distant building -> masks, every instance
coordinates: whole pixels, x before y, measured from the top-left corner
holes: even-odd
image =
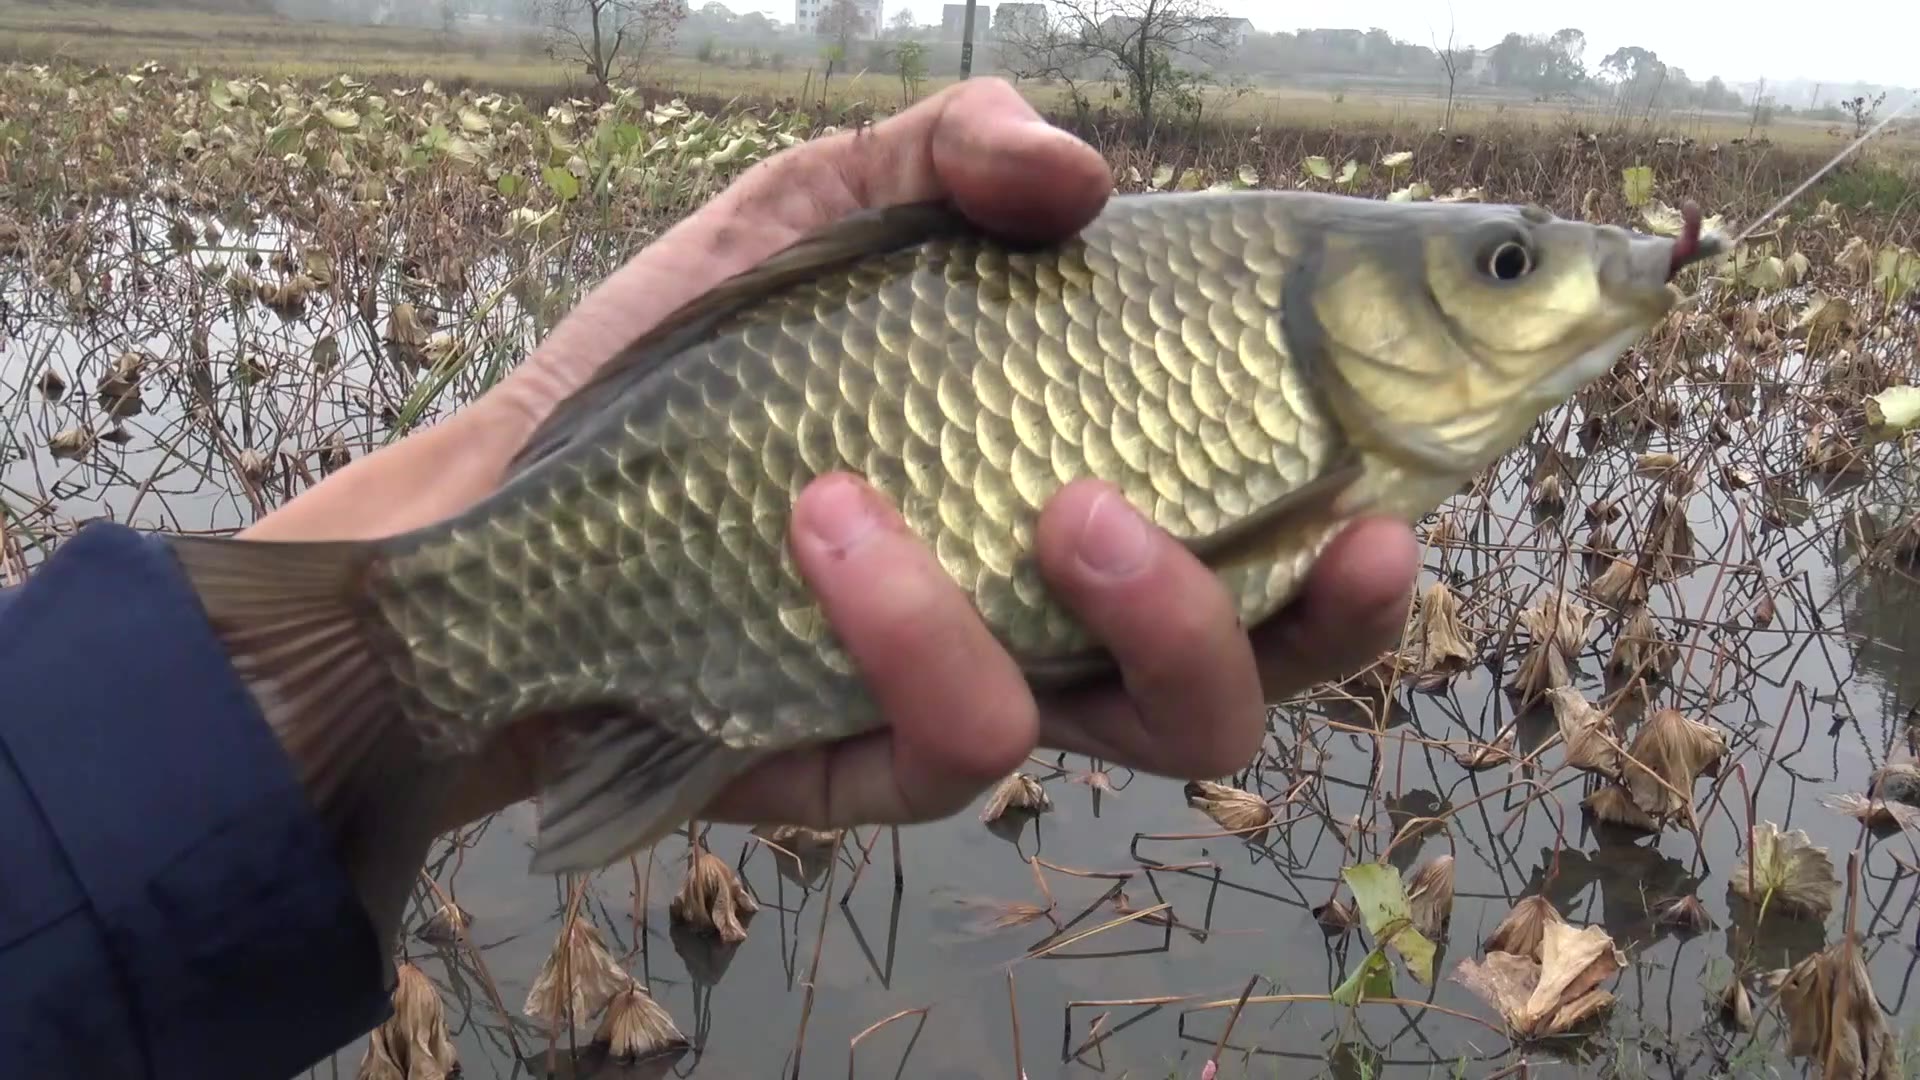
[[[1250,20],[1243,17],[1220,16],[1206,19],[1212,29],[1211,37],[1217,44],[1230,48],[1238,48],[1244,45],[1254,29]]]
[[[995,36],[1018,35],[1024,33],[1035,33],[1045,29],[1048,21],[1046,4],[1030,2],[1010,2],[1000,4],[993,16],[992,29]]]
[[[838,29],[833,23],[832,13],[843,3],[852,5],[859,23],[854,36],[865,38],[877,37],[883,25],[883,0],[795,0],[795,29],[801,34],[836,34]]]
[[[942,38],[950,40],[960,40],[964,35],[964,30],[967,4],[961,3],[948,3],[943,6],[940,33]],[[975,6],[975,37],[980,38],[987,36],[985,31],[991,26],[992,5],[982,3]]]

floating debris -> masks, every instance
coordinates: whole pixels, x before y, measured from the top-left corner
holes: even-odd
[[[1819,1066],[1826,1080],[1893,1080],[1904,1075],[1897,1044],[1876,999],[1857,937],[1850,931],[1839,940],[1796,964],[1779,983],[1778,995],[1788,1028],[1788,1053]]]
[[[736,944],[746,939],[748,933],[741,918],[757,913],[759,907],[731,866],[701,846],[696,846],[682,887],[670,905],[670,915],[675,921],[705,933],[714,934],[725,944]]]
[[[1565,1033],[1611,1006],[1614,995],[1599,986],[1625,967],[1625,957],[1602,927],[1588,926],[1577,930],[1562,922],[1544,925],[1540,959],[1506,952],[1489,952],[1483,960],[1463,959],[1456,969],[1455,979],[1499,1010],[1512,1032],[1524,1039]]]
[[[1475,771],[1489,769],[1516,759],[1514,733],[1510,729],[1500,735],[1491,744],[1474,742],[1452,750],[1452,757],[1464,768]]]
[[[1805,829],[1783,833],[1775,823],[1763,821],[1754,826],[1750,849],[1729,874],[1730,891],[1765,911],[1779,910],[1788,914],[1818,920],[1831,913],[1839,883],[1826,848],[1814,845]]]
[[[96,446],[96,437],[91,430],[83,428],[69,428],[56,433],[48,439],[48,452],[56,459],[77,461],[86,458]]]
[[[1326,930],[1338,933],[1347,932],[1359,923],[1359,917],[1352,907],[1337,897],[1312,909],[1312,913],[1319,924]]]
[[[38,388],[44,398],[50,401],[58,401],[64,394],[67,388],[67,383],[55,370],[50,367],[43,371],[37,383]]]
[[[1640,807],[1629,792],[1619,784],[1609,782],[1582,800],[1582,807],[1598,821],[1652,833],[1662,832],[1661,824]]]
[[[1038,780],[1025,772],[1015,772],[1004,779],[993,789],[981,811],[980,820],[984,823],[991,823],[1001,819],[1011,812],[1037,814],[1052,810],[1050,798]]]

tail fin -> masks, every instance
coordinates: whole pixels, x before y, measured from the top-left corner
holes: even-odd
[[[386,947],[397,935],[400,917],[438,825],[438,812],[448,794],[451,770],[430,767],[398,709],[394,677],[375,654],[361,610],[361,582],[374,557],[373,545],[353,542],[293,543],[171,536],[169,542],[237,672],[290,759],[316,811],[329,830]]]

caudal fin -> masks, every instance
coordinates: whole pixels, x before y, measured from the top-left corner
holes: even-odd
[[[713,740],[683,738],[659,724],[630,715],[600,716],[576,726],[576,732],[566,740],[540,796],[538,837],[531,869],[536,873],[584,872],[598,869],[656,842],[700,812],[724,786],[753,764],[758,754],[729,749]]]
[[[338,843],[339,852],[385,945],[395,939],[401,914],[438,825],[438,811],[448,793],[450,769],[430,768],[397,708],[393,676],[373,651],[357,598],[373,547],[358,542],[292,543],[174,536],[167,538],[234,667],[290,759],[316,811]]]

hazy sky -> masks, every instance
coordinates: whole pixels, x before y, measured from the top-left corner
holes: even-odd
[[[1920,84],[1920,4],[1907,0],[1869,0],[1818,5],[1782,0],[1734,0],[1717,5],[1699,0],[1606,0],[1564,7],[1520,0],[1453,0],[1452,15],[1459,43],[1488,47],[1509,31],[1548,33],[1568,24],[1586,31],[1590,66],[1620,45],[1636,44],[1649,48],[1699,82],[1716,73],[1731,81],[1804,78],[1839,83],[1858,80],[1905,87]],[[1219,6],[1267,31],[1313,27],[1366,29],[1377,25],[1403,40],[1427,44],[1431,35],[1445,41],[1449,18],[1448,0],[1214,0]],[[905,4],[925,23],[937,22],[943,0],[884,0],[888,19]],[[782,20],[792,20],[792,4],[769,0],[742,0],[737,10],[759,6]]]

